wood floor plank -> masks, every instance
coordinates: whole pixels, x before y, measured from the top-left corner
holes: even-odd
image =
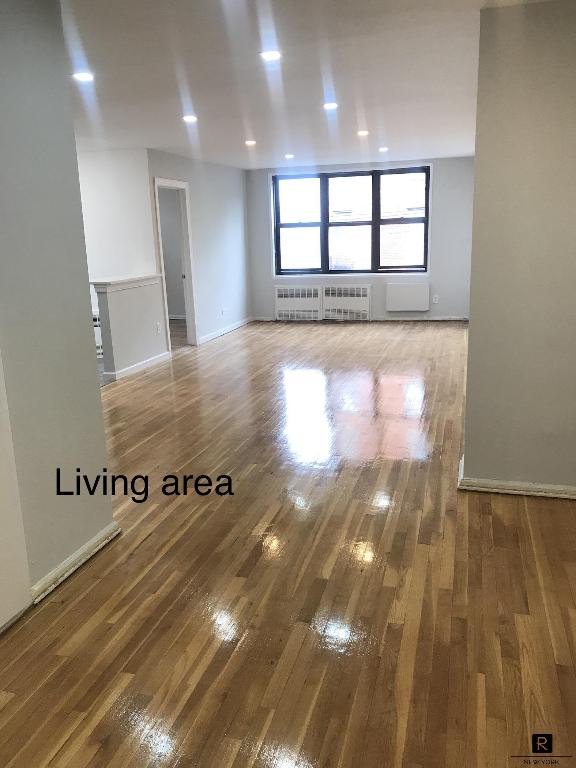
[[[395,323],[361,324],[252,324],[198,348],[187,347],[183,323],[172,323],[173,360],[102,388],[111,471],[150,475],[150,498],[143,504],[117,496],[113,508],[124,533],[0,637],[0,765],[15,768],[515,768],[523,763],[511,755],[530,754],[532,732],[553,732],[558,753],[576,755],[576,502],[456,492],[457,469],[462,449],[466,338],[464,323]],[[160,483],[166,473],[233,477],[233,496],[163,496]],[[563,758],[559,766],[576,766],[576,759]]]

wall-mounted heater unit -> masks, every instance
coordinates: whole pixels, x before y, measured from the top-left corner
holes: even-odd
[[[388,283],[386,287],[386,309],[390,312],[429,311],[430,305],[430,300],[429,296],[430,290],[428,283],[410,283]]]
[[[285,321],[319,321],[322,317],[322,301],[321,288],[317,286],[299,287],[292,286],[288,287],[275,287],[275,314],[276,320]]]
[[[325,320],[348,321],[367,321],[371,320],[370,305],[370,285],[345,285],[343,286],[323,286],[323,316]]]

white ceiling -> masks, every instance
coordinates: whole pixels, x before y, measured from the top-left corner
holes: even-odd
[[[156,148],[243,168],[413,159],[474,154],[474,140],[479,24],[479,8],[487,4],[484,0],[66,0],[65,29],[74,70],[90,69],[96,77],[93,84],[74,84],[77,138],[80,149],[141,147]],[[284,53],[280,64],[264,64],[257,53],[276,47]],[[180,117],[187,112],[198,114],[198,124],[187,127]],[[322,108],[323,101],[338,101],[339,110],[328,114]],[[361,140],[355,133],[368,128],[370,136]],[[246,138],[258,141],[252,150],[244,146]],[[495,0],[488,5],[513,5],[509,0]],[[390,146],[385,157],[377,152],[380,145]],[[284,153],[294,153],[294,161],[285,161]]]

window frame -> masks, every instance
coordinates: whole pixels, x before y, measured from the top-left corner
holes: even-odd
[[[371,170],[292,174],[277,174],[272,176],[275,276],[283,276],[307,274],[316,275],[401,274],[422,273],[428,272],[430,203],[430,165]],[[401,217],[386,219],[381,219],[380,178],[385,175],[402,174],[409,173],[425,173],[425,215],[420,217]],[[367,221],[329,222],[329,178],[368,176],[372,177],[372,219]],[[403,267],[380,267],[380,226],[424,223],[424,256],[423,265],[410,265]],[[329,268],[329,228],[342,226],[371,226],[371,270],[335,270]],[[320,206],[321,222],[289,223],[281,223],[280,215],[279,182],[283,180],[298,179],[317,177],[320,181]],[[282,228],[319,227],[320,231],[320,248],[321,268],[301,269],[282,269],[281,262],[280,232]]]

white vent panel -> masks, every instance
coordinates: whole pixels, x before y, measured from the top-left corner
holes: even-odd
[[[362,285],[347,285],[342,286],[323,286],[323,317],[328,320],[345,321],[370,321],[370,286]]]
[[[386,308],[389,312],[412,311],[428,311],[430,307],[430,291],[428,283],[388,283],[386,289]]]
[[[275,287],[275,316],[277,320],[286,321],[316,321],[321,319],[322,303],[321,289],[317,286],[292,286],[288,287]]]

